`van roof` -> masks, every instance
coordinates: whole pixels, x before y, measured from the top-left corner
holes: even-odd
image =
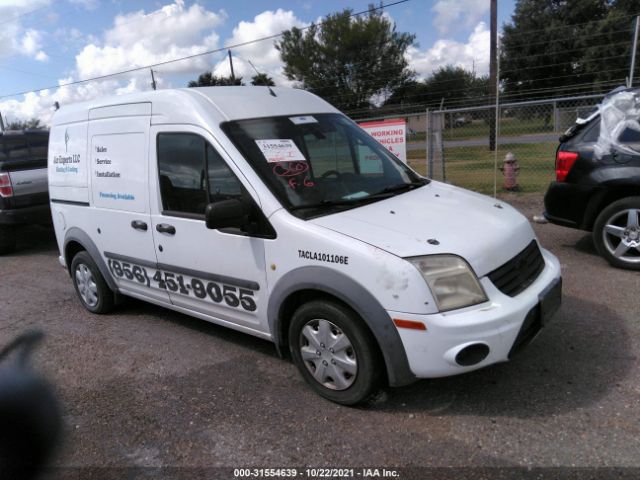
[[[338,113],[337,109],[315,95],[302,89],[279,87],[270,87],[276,96],[271,94],[269,87],[259,86],[231,86],[227,87],[203,87],[159,90],[105,97],[94,100],[64,106],[54,114],[52,124],[57,125],[87,120],[89,110],[105,107],[139,103],[152,103],[153,124],[193,122],[194,117],[205,115],[218,123],[225,121],[283,115],[298,115],[316,113]]]

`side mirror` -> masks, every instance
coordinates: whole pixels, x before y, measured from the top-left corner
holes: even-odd
[[[235,199],[231,199],[208,204],[205,210],[206,227],[209,229],[236,228],[241,228],[245,226],[247,222],[247,214],[245,205],[242,201]]]

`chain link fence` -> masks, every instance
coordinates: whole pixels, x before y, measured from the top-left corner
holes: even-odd
[[[604,95],[585,96],[500,104],[497,117],[495,106],[432,110],[417,114],[394,116],[407,120],[407,162],[419,172],[431,178],[487,194],[499,193],[506,190],[504,162],[507,154],[512,153],[517,163],[516,191],[543,193],[555,176],[555,155],[559,135],[572,125],[579,115],[585,116]],[[492,123],[496,124],[495,132],[492,132]]]

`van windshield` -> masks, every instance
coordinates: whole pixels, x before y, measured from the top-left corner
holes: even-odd
[[[304,218],[321,215],[342,209],[347,209],[393,196],[421,186],[429,182],[417,174],[346,117],[339,114],[316,114],[314,115],[273,117],[226,122],[221,127],[271,190],[288,210]]]

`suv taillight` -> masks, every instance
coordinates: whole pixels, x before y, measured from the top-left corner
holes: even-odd
[[[556,158],[556,180],[559,182],[564,182],[568,174],[575,162],[578,158],[578,153],[574,152],[562,151],[558,151]]]
[[[0,196],[5,197],[9,197],[13,196],[13,190],[10,177],[8,172],[0,172]]]

